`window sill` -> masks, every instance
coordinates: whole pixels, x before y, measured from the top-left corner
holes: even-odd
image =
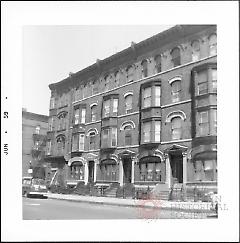
[[[62,132],[66,130],[66,128],[62,129],[58,129],[57,132]]]
[[[61,109],[67,107],[69,105],[67,104],[57,107],[57,109]]]

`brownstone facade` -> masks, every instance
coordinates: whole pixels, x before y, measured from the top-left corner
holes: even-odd
[[[80,180],[85,183],[108,184],[115,182],[120,185],[131,183],[135,186],[154,186],[160,183],[169,189],[175,183],[187,185],[217,185],[217,153],[216,134],[217,118],[216,114],[217,106],[216,102],[217,92],[217,51],[216,26],[210,25],[181,25],[172,28],[139,43],[132,43],[130,47],[103,60],[99,60],[94,64],[78,72],[59,82],[50,85],[51,95],[49,118],[49,125],[46,158],[57,171],[61,171],[66,184],[77,184]]]

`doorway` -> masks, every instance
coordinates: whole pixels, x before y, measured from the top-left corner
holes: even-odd
[[[178,154],[170,154],[170,161],[172,176],[173,183],[183,183],[183,157],[181,153],[176,153]]]
[[[88,178],[88,182],[90,183],[94,182],[94,161],[89,161],[88,164],[88,173],[89,171]]]
[[[123,161],[123,182],[126,183],[131,183],[132,166],[132,162],[131,158],[124,158]]]

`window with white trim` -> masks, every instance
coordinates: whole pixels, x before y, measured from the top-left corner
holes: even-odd
[[[51,150],[52,142],[51,141],[47,141],[47,145],[46,148],[47,146],[46,151],[46,155],[50,155],[51,154]]]
[[[151,107],[151,87],[146,87],[148,88],[143,89],[143,108]]]
[[[96,133],[94,132],[90,132],[89,135],[89,150],[95,150],[96,148]]]
[[[95,122],[97,119],[97,105],[92,105],[91,110],[91,122]]]
[[[77,107],[79,108],[74,109],[74,125],[81,124],[79,123],[84,124],[85,124],[86,120],[86,108],[84,107],[79,107],[81,108]]]
[[[172,90],[171,92],[172,98],[172,102],[176,102],[180,101],[181,84],[181,80],[177,80],[171,83]]]
[[[151,121],[149,122],[144,122],[143,125],[143,142],[146,143],[151,141]]]
[[[172,117],[171,124],[171,128],[172,140],[179,140],[181,139],[182,131],[182,119],[179,117],[174,117],[173,119]]]
[[[161,138],[161,121],[156,121],[154,122],[155,124],[155,134],[154,132],[155,136],[155,142],[160,142]]]
[[[85,134],[81,133],[79,135],[79,151],[84,151],[84,146],[85,138]]]
[[[199,135],[201,136],[205,136],[209,134],[209,122],[208,111],[203,111],[198,113],[199,115]]]
[[[117,129],[116,127],[112,127],[110,128],[106,128],[102,129],[102,133],[101,146],[103,148],[107,148],[116,147],[117,145]]]
[[[125,112],[127,113],[131,113],[132,112],[132,108],[133,96],[134,95],[130,94],[126,96],[125,97]]]
[[[118,111],[118,99],[113,99],[113,115],[117,115]]]
[[[160,106],[161,104],[161,86],[157,85],[159,86],[155,86],[155,106]]]

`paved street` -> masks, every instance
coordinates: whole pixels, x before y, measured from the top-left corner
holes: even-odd
[[[126,207],[105,205],[75,202],[61,200],[51,199],[45,199],[23,198],[23,219],[30,220],[34,219],[35,220],[41,219],[45,220],[50,219],[56,220],[73,219],[147,219],[174,218],[206,218],[205,214],[181,212],[177,211],[166,210],[160,209],[151,209],[132,207]]]

